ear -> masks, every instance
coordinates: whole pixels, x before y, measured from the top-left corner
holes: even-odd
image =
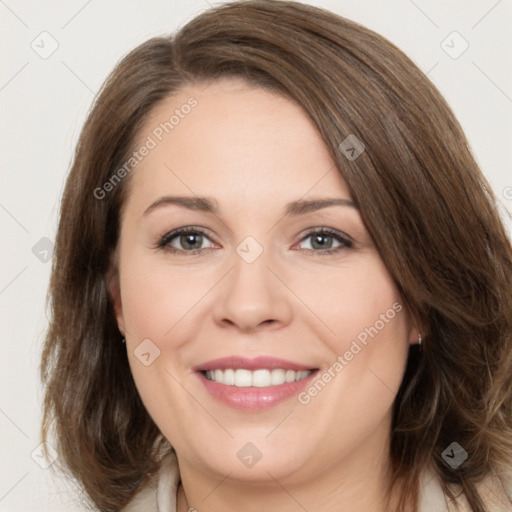
[[[115,316],[119,330],[124,337],[125,335],[125,325],[122,305],[121,296],[119,275],[116,255],[114,254],[111,259],[108,272],[107,272],[105,281],[108,293],[112,302]]]
[[[411,345],[418,344],[419,342],[420,332],[417,327],[413,325],[410,329],[409,334],[409,344]]]

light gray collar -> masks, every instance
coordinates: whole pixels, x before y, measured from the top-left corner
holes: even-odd
[[[445,496],[440,484],[437,476],[429,466],[422,474],[420,478],[419,505],[418,512],[449,512]]]
[[[180,481],[178,464],[175,452],[174,451],[166,456],[163,460],[157,488],[157,508],[158,512],[176,512],[176,499],[178,486]]]
[[[157,487],[157,508],[158,512],[176,512],[176,498],[178,486],[180,481],[178,464],[175,452],[172,452],[163,459],[162,466]],[[419,512],[449,512],[446,500],[437,476],[430,468],[421,475],[420,483]]]

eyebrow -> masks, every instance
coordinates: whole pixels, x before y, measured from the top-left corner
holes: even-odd
[[[169,205],[176,205],[194,211],[200,211],[213,214],[218,216],[220,210],[215,199],[207,197],[191,196],[162,196],[155,201],[144,211],[143,216],[147,215],[151,212],[161,207]],[[352,200],[341,198],[319,198],[308,200],[298,200],[285,204],[284,216],[298,216],[332,206],[346,206],[358,209]]]

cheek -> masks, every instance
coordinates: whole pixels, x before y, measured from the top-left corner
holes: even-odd
[[[324,342],[330,346],[332,356],[327,368],[322,371],[316,381],[299,396],[299,402],[304,405],[304,413],[316,418],[323,427],[322,436],[327,447],[343,450],[360,444],[387,418],[402,380],[407,360],[409,319],[396,286],[380,259],[376,257],[368,260],[364,264],[352,266],[348,272],[333,272],[330,279],[323,282],[324,288],[314,286],[311,298],[315,311],[335,334],[324,335]],[[321,455],[329,458],[333,455],[326,449]]]
[[[197,325],[197,316],[203,304],[201,298],[212,288],[217,278],[209,269],[188,268],[166,265],[163,260],[134,249],[124,253],[120,267],[120,281],[123,315],[126,328],[126,340],[129,362],[135,383],[147,410],[157,425],[175,425],[175,413],[194,406],[181,385],[183,377],[181,370],[185,367],[190,343],[195,337]],[[201,411],[196,411],[197,415],[201,415]]]
[[[164,339],[166,344],[173,339],[172,330],[182,322],[186,323],[191,312],[208,288],[208,284],[211,280],[205,272],[198,269],[188,269],[166,265],[158,258],[142,255],[137,255],[136,251],[125,258],[120,268],[121,282],[121,295],[124,319],[128,334],[132,334],[132,342],[146,338],[157,340],[161,344]]]
[[[177,335],[182,330],[188,319],[187,311],[198,299],[198,291],[192,286],[187,286],[189,279],[180,278],[177,269],[172,272],[165,266],[158,264],[146,257],[138,255],[136,248],[132,253],[125,257],[120,268],[121,295],[126,332],[126,344],[131,372],[138,391],[147,411],[157,426],[165,426],[165,436],[171,443],[179,442],[183,428],[170,428],[169,426],[183,424],[185,420],[176,421],[177,417],[186,418],[186,406],[191,407],[180,383],[182,377],[175,369],[182,366],[180,346],[186,341]],[[200,411],[195,411],[196,415],[200,415]]]
[[[393,338],[398,342],[394,344],[399,351],[403,349],[403,342],[406,337],[408,318],[402,303],[402,299],[394,282],[386,268],[377,254],[368,254],[344,267],[326,269],[316,274],[313,280],[310,275],[305,275],[295,289],[300,297],[303,297],[314,317],[322,322],[316,335],[324,340],[335,354],[339,355],[350,349],[353,341],[357,340],[362,347],[369,347],[371,340],[380,340],[380,346],[387,345],[385,340]]]
[[[320,286],[316,280],[310,291],[310,300],[314,307],[314,312],[322,321],[323,326],[316,333],[330,349],[332,355],[326,369],[300,399],[303,404],[314,402],[320,409],[323,402],[340,404],[340,411],[350,412],[355,417],[359,415],[368,417],[368,426],[375,419],[382,416],[390,406],[401,383],[408,355],[409,318],[395,283],[379,257],[375,255],[366,259],[344,271],[332,272],[329,279],[324,279]],[[328,384],[324,387],[320,381],[323,377]],[[343,421],[342,412],[338,420]]]

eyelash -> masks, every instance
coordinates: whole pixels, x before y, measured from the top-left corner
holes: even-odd
[[[207,234],[203,229],[196,227],[190,226],[172,231],[164,235],[158,242],[156,248],[173,254],[194,255],[199,254],[207,248],[189,250],[177,249],[170,246],[170,242],[181,235],[194,234],[201,234],[209,239]],[[349,237],[336,230],[329,228],[321,227],[308,232],[305,236],[301,238],[300,242],[304,241],[310,237],[318,234],[327,235],[327,237],[336,239],[341,244],[337,247],[323,250],[303,249],[312,255],[327,255],[339,252],[340,250],[352,248],[353,244]]]

